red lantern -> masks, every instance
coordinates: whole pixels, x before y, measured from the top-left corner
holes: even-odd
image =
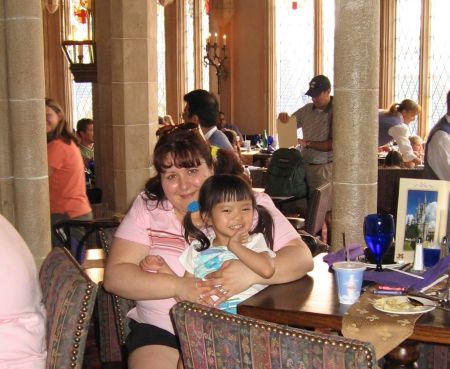
[[[297,1],[293,1],[292,4],[292,9],[295,10],[298,8],[298,2]]]

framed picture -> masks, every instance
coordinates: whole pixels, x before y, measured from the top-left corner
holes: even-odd
[[[395,245],[395,261],[413,262],[414,258],[414,250],[413,246],[415,241],[420,238],[425,242],[431,242],[439,244],[444,236],[448,234],[449,207],[450,189],[450,182],[439,180],[432,180],[405,178],[400,178]]]

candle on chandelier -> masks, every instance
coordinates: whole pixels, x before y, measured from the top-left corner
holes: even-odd
[[[226,46],[226,37],[227,39],[226,35],[223,35],[223,46]]]
[[[211,40],[211,33],[209,33],[207,39],[207,44],[210,44]]]
[[[218,34],[216,33],[214,34],[215,38],[215,44],[217,44],[218,40]]]
[[[79,63],[82,63],[83,57],[84,57],[83,52],[83,46],[84,45],[81,44],[77,45],[77,47],[78,57]]]

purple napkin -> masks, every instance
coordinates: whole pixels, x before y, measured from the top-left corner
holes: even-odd
[[[387,272],[364,271],[364,280],[378,283],[378,284],[390,286],[399,287],[411,288],[415,290],[419,290],[431,284],[439,277],[446,272],[447,272],[450,267],[450,255],[442,259],[434,266],[421,275],[425,278],[421,279],[393,271]]]
[[[345,261],[346,259],[345,251],[343,248],[335,252],[328,253],[323,259],[330,267],[333,263],[339,261]],[[353,261],[358,259],[358,257],[364,254],[363,248],[362,248],[360,244],[351,244],[348,246],[349,254],[349,259]]]

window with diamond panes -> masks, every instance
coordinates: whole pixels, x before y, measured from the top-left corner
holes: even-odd
[[[430,52],[430,85],[428,119],[428,127],[430,130],[447,111],[446,100],[447,93],[450,89],[450,42],[448,21],[448,17],[450,13],[450,2],[447,0],[433,0],[431,3],[431,33]]]
[[[76,129],[76,125],[78,120],[82,118],[89,118],[93,119],[93,111],[92,88],[92,83],[75,83],[73,80],[72,84],[73,100],[73,128]]]
[[[209,33],[209,15],[207,14],[206,1],[201,1],[202,4],[201,23],[202,28],[201,32],[202,36],[202,56],[206,53],[205,49],[206,45],[206,41],[208,37]],[[209,66],[204,64],[202,58],[202,65],[203,69],[202,78],[202,88],[206,90],[210,90],[209,81]]]
[[[306,103],[310,101],[309,97],[304,95],[307,90],[309,81],[313,77],[314,69],[314,0],[297,1],[298,9],[293,9],[291,1],[276,1],[276,48],[277,78],[277,104],[276,108],[277,112],[287,112],[291,114]]]
[[[332,85],[332,94],[334,85],[333,81],[334,79],[334,44],[335,22],[335,0],[322,0],[322,12],[323,20],[322,18],[323,36],[323,74],[327,76],[330,80]]]
[[[195,71],[194,62],[195,58],[194,49],[194,0],[186,0],[185,3],[186,25],[186,75],[186,84],[187,92],[191,91],[195,89]]]
[[[162,116],[166,115],[166,84],[165,57],[165,36],[164,13],[164,7],[158,4],[157,9],[157,63],[158,85],[158,115]]]
[[[418,102],[419,92],[420,49],[421,2],[421,0],[397,0],[396,7],[396,33],[395,42],[396,46],[395,59],[395,102],[399,103],[405,99],[411,99]],[[410,135],[417,133],[418,127],[417,119],[410,123],[408,127]]]

